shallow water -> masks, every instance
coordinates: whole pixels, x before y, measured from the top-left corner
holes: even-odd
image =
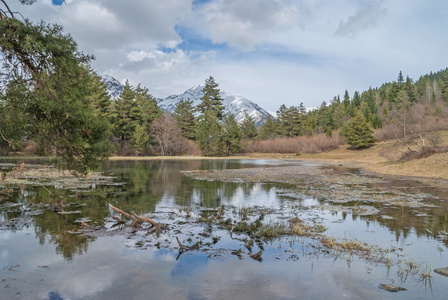
[[[434,187],[407,179],[385,178],[373,184],[404,193],[426,195],[424,202],[434,207],[379,207],[380,214],[358,216],[340,208],[352,203],[330,205],[333,199],[316,199],[294,192],[293,187],[277,184],[239,183],[196,180],[185,176],[179,171],[188,170],[227,169],[276,165],[277,161],[192,160],[188,161],[125,161],[107,162],[103,168],[105,173],[114,176],[114,185],[83,187],[68,187],[29,186],[15,187],[12,196],[1,200],[2,207],[0,220],[5,221],[17,218],[27,221],[14,227],[2,226],[0,230],[0,299],[425,299],[445,299],[448,292],[448,278],[435,274],[427,280],[420,281],[420,274],[403,276],[401,272],[411,260],[429,269],[447,267],[447,242],[437,238],[438,233],[447,227],[447,189]],[[225,206],[227,213],[238,215],[245,209],[255,207],[266,212],[266,222],[297,216],[308,222],[321,224],[328,228],[326,234],[341,239],[358,240],[387,249],[385,255],[390,261],[390,265],[346,253],[334,254],[323,248],[315,239],[308,237],[286,237],[255,245],[250,252],[242,236],[230,236],[228,230],[202,222],[193,222],[203,213]],[[109,202],[125,211],[132,211],[169,225],[170,229],[157,235],[147,235],[141,232],[91,237],[66,233],[79,229],[81,220],[92,226],[104,226],[111,228]],[[53,204],[62,201],[71,204],[63,210],[72,214],[59,215],[47,209],[42,212],[20,209],[31,203]],[[180,253],[177,237],[187,246],[201,240],[204,246],[199,250]],[[382,283],[401,286],[409,290],[391,294],[377,287]],[[262,248],[263,252],[261,263],[249,256]],[[238,256],[233,252],[241,248],[244,255]],[[359,172],[345,169],[336,172]]]

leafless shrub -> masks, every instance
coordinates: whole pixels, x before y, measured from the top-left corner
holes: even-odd
[[[316,153],[328,151],[333,149],[337,149],[339,145],[343,144],[343,140],[336,131],[331,138],[324,134],[319,134],[312,136],[303,136],[291,138],[282,137],[266,140],[258,141],[254,143],[249,143],[244,149],[245,152],[274,153]]]
[[[39,145],[34,141],[29,141],[27,142],[22,144],[22,146],[20,152],[24,153],[25,154],[36,154],[38,153]]]
[[[431,147],[435,148],[439,148],[441,147],[442,139],[441,135],[439,131],[434,131],[426,135]]]
[[[117,143],[117,147],[116,154],[119,156],[135,156],[136,154],[136,153],[131,144],[131,141],[124,141],[118,144]]]
[[[199,148],[195,142],[188,139],[182,138],[182,142],[181,153],[177,153],[183,155],[198,156],[202,154]]]
[[[400,160],[404,161],[408,161],[414,159],[425,158],[433,155],[438,153],[442,153],[446,151],[440,148],[426,147],[425,148],[419,151],[412,152],[412,151],[403,152],[402,157],[401,155]]]
[[[175,119],[169,114],[164,114],[153,122],[150,129],[150,135],[152,142],[149,148],[151,154],[156,155],[200,155],[200,151],[197,145],[193,141],[183,138],[180,130]]]

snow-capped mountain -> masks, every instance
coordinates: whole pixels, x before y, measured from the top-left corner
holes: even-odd
[[[252,117],[256,124],[258,126],[262,124],[270,114],[265,110],[253,102],[243,97],[234,95],[221,90],[220,95],[223,100],[223,104],[225,107],[225,113],[230,113],[234,114],[237,121],[241,122],[245,116],[246,113]],[[182,98],[186,100],[193,100],[193,105],[196,106],[202,101],[200,99],[203,95],[202,90],[205,84],[199,84],[187,90],[182,94],[178,95],[172,95],[165,98],[157,98],[157,102],[160,107],[165,110],[171,112],[173,111],[176,105]],[[116,99],[122,92],[124,87],[121,83],[111,76],[104,75],[106,76],[101,76],[107,87],[107,90],[112,99]]]
[[[220,92],[220,96],[223,100],[223,104],[225,107],[225,113],[230,113],[234,114],[237,121],[241,122],[247,114],[251,116],[255,122],[257,126],[261,125],[270,114],[265,110],[253,102],[243,97],[234,95],[221,90]],[[182,94],[169,96],[163,99],[158,98],[157,101],[159,107],[168,111],[172,112],[177,104],[181,99],[188,100],[192,100],[195,107],[202,101],[200,99],[203,95],[202,89],[204,88],[205,84],[199,84],[187,90]]]
[[[112,77],[107,75],[102,75],[101,77],[102,81],[106,84],[106,88],[108,92],[112,99],[115,99],[120,96],[123,91],[124,87],[119,81]]]

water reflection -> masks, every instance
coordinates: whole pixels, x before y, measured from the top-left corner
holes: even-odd
[[[65,188],[42,186],[23,186],[14,188],[12,196],[2,200],[1,221],[17,218],[29,219],[28,227],[4,228],[0,231],[0,276],[9,287],[3,290],[6,298],[16,297],[16,292],[20,292],[24,299],[115,299],[120,298],[149,299],[218,299],[222,298],[293,299],[299,298],[366,299],[417,299],[430,296],[425,289],[406,283],[413,291],[406,294],[390,295],[376,287],[381,283],[389,283],[389,278],[398,278],[380,266],[371,266],[360,260],[353,259],[348,267],[346,260],[327,256],[318,250],[313,250],[316,241],[287,239],[266,244],[262,263],[251,259],[240,259],[223,248],[244,248],[243,242],[226,238],[227,231],[213,233],[222,237],[213,253],[189,252],[178,257],[178,251],[173,247],[162,248],[154,247],[156,240],[144,240],[145,246],[142,251],[122,237],[86,237],[67,233],[79,228],[79,221],[83,220],[92,226],[104,226],[110,213],[108,203],[140,215],[151,214],[157,218],[167,211],[174,213],[182,208],[197,209],[217,208],[223,205],[238,208],[255,206],[288,210],[292,207],[301,207],[299,217],[311,222],[324,221],[330,233],[343,238],[355,238],[382,246],[405,249],[390,254],[399,258],[405,254],[418,259],[432,261],[436,264],[444,263],[443,253],[436,250],[442,244],[435,239],[437,232],[447,227],[447,190],[413,182],[394,179],[371,183],[370,189],[386,188],[404,193],[433,195],[424,202],[435,207],[398,207],[374,205],[382,212],[378,215],[357,215],[345,211],[333,212],[321,207],[328,199],[319,200],[301,196],[282,185],[253,183],[243,184],[239,183],[197,180],[184,176],[180,171],[189,170],[227,169],[260,166],[271,163],[267,161],[197,160],[168,161],[109,161],[103,167],[105,173],[114,176],[116,185]],[[443,298],[448,289],[439,285],[433,292],[434,299]],[[60,205],[65,214],[59,214],[49,208]],[[195,224],[202,231],[207,231],[209,227]],[[334,172],[354,172],[345,169]],[[9,266],[18,266],[11,272]]]

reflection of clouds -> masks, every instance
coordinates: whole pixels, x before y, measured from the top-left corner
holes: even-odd
[[[89,271],[83,265],[80,269],[71,267],[70,265],[70,270],[61,274],[54,282],[57,289],[61,294],[78,299],[87,297],[91,297],[98,293],[111,287],[117,275],[115,271],[108,266],[96,266]]]
[[[2,263],[1,263],[3,266],[3,261],[7,259],[9,256],[9,251],[7,250],[2,250],[0,254],[0,258],[2,259]]]
[[[278,204],[278,198],[273,189],[269,189],[267,190],[263,188],[261,183],[256,183],[251,185],[243,183],[236,190],[233,197],[226,200],[231,204],[235,206],[245,206],[249,205],[266,206],[272,206]]]

